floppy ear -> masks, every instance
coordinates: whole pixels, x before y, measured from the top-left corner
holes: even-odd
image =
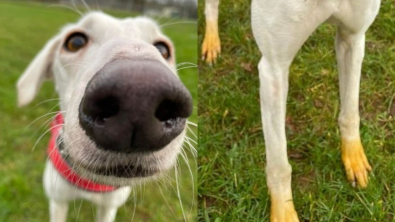
[[[34,98],[43,81],[52,77],[52,66],[53,60],[57,46],[60,41],[60,37],[55,37],[48,42],[29,65],[25,71],[19,79],[17,83],[18,101],[18,106],[21,107],[26,105],[30,103]]]

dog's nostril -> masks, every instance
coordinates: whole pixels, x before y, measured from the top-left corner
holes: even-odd
[[[102,111],[98,114],[98,118],[105,119],[115,115],[119,112],[119,103],[117,98],[113,97],[107,97],[96,102],[96,106],[98,106],[101,110]]]
[[[118,114],[119,112],[119,102],[117,98],[112,96],[109,96],[104,98],[98,99],[91,104],[92,105],[86,104],[83,107],[83,113],[86,115],[90,116],[94,123],[100,126],[104,124],[107,119]]]
[[[169,100],[165,100],[161,102],[155,112],[155,117],[162,122],[166,122],[165,123],[169,122],[169,121],[177,118],[180,117],[182,107],[181,109],[180,104],[177,103]]]

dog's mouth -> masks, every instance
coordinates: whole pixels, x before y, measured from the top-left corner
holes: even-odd
[[[61,156],[70,167],[74,171],[77,173],[87,177],[90,179],[98,180],[94,178],[103,177],[110,177],[130,179],[135,178],[142,178],[151,177],[159,173],[159,170],[151,169],[146,168],[140,165],[134,164],[122,164],[111,166],[87,166],[86,164],[75,161],[69,154],[65,148],[65,145],[62,138],[61,134],[58,135],[57,142],[58,146],[57,147]]]

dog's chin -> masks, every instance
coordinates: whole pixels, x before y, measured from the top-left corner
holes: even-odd
[[[147,180],[156,178],[161,175],[161,171],[157,170],[148,170],[141,167],[130,166],[119,166],[107,169],[103,168],[90,169],[76,163],[70,162],[68,161],[71,166],[75,172],[83,177],[91,180],[95,182],[107,185],[118,186],[133,186],[134,184],[143,182]]]
[[[146,164],[150,166],[145,167],[140,164],[135,164],[131,163],[125,164],[115,164],[111,166],[104,164],[100,166],[95,166],[82,162],[77,161],[67,152],[67,148],[62,145],[59,146],[59,151],[63,158],[68,164],[77,174],[94,182],[114,186],[132,186],[136,184],[140,184],[148,180],[155,179],[159,177],[165,172],[173,165],[166,167],[157,167],[157,163]],[[117,155],[117,153],[113,153],[113,155]]]

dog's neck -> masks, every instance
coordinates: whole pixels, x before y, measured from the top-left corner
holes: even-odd
[[[84,178],[79,175],[74,171],[72,169],[65,158],[60,154],[64,150],[63,141],[60,132],[62,128],[64,122],[62,114],[58,113],[55,118],[51,124],[51,136],[47,152],[51,161],[53,165],[60,175],[70,183],[74,186],[92,192],[110,192],[115,190],[119,187],[112,186],[96,183],[88,179]]]

